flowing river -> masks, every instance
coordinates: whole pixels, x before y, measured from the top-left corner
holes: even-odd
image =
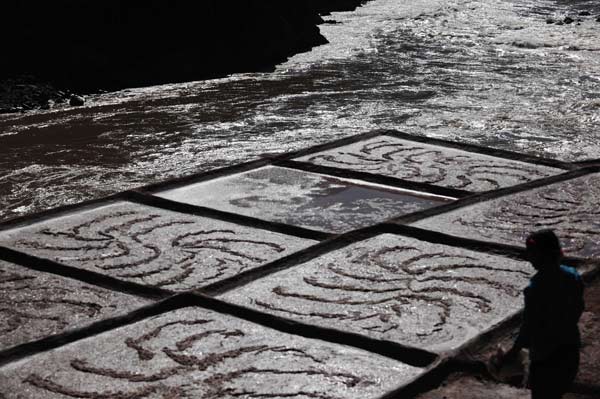
[[[340,22],[322,25],[321,30],[331,43],[290,59],[273,73],[242,74],[223,79],[156,86],[90,96],[84,108],[57,107],[51,110],[0,116],[0,220],[86,199],[94,198],[168,178],[247,161],[268,153],[279,153],[375,129],[395,129],[415,134],[469,142],[569,161],[586,161],[600,158],[600,26],[600,4],[596,1],[480,0],[374,0],[352,13],[336,13],[327,18]],[[575,21],[565,24],[547,23],[562,21],[569,15]]]

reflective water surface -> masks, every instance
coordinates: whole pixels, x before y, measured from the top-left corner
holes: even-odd
[[[234,175],[156,193],[156,195],[178,202],[203,206],[224,211],[321,231],[340,233],[375,224],[396,217],[420,211],[452,200],[455,198],[435,196],[407,190],[396,190],[389,187],[362,183],[348,179],[333,178],[328,176],[285,168],[269,166]]]
[[[211,81],[155,86],[93,96],[83,108],[67,108],[0,116],[0,218],[8,218],[63,204],[96,197],[170,177],[246,161],[266,153],[283,152],[377,128],[393,128],[420,135],[449,138],[570,161],[600,158],[600,39],[600,6],[594,1],[474,0],[375,0],[353,13],[339,13],[329,17],[341,22],[320,27],[331,43],[295,57],[271,74],[247,74]],[[570,24],[547,23],[547,19],[562,21],[568,14],[576,20]]]

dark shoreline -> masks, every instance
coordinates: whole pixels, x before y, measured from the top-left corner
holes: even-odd
[[[318,25],[325,22],[321,16],[336,11],[352,11],[369,0],[295,0],[291,2],[264,0],[259,2],[232,0],[209,0],[201,2],[146,0],[83,2],[72,0],[53,1],[52,5],[18,0],[10,0],[0,5],[0,34],[12,38],[2,51],[5,62],[0,67],[0,113],[21,112],[34,109],[50,109],[56,104],[67,103],[75,95],[170,83],[216,78],[243,72],[269,71],[295,54],[307,51],[328,41],[320,34]]]

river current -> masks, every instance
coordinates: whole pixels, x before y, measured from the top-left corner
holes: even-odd
[[[568,161],[586,161],[600,158],[600,26],[598,1],[466,0],[374,0],[352,13],[337,13],[325,18],[339,22],[322,25],[321,30],[331,43],[290,59],[273,73],[241,74],[222,79],[139,88],[90,96],[84,108],[57,107],[51,110],[0,116],[0,220],[109,194],[168,178],[256,159],[264,154],[284,152],[375,129],[395,129],[415,134],[479,144]],[[568,24],[547,23],[562,20],[569,15],[575,21]]]

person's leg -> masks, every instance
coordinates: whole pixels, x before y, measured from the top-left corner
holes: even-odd
[[[532,362],[530,366],[529,385],[531,389],[531,399],[560,399],[565,393],[569,391],[578,371],[579,361],[579,348],[562,348],[549,358],[541,362]]]
[[[540,362],[536,363],[532,363],[530,368],[529,383],[531,391],[531,399],[559,399],[563,396],[560,387],[560,383],[557,384],[557,375],[556,370],[553,366],[553,362]]]
[[[579,348],[571,348],[573,349],[568,349],[563,353],[561,361],[562,365],[563,374],[561,390],[563,394],[567,392],[571,389],[573,383],[577,375],[579,367],[580,357]]]

